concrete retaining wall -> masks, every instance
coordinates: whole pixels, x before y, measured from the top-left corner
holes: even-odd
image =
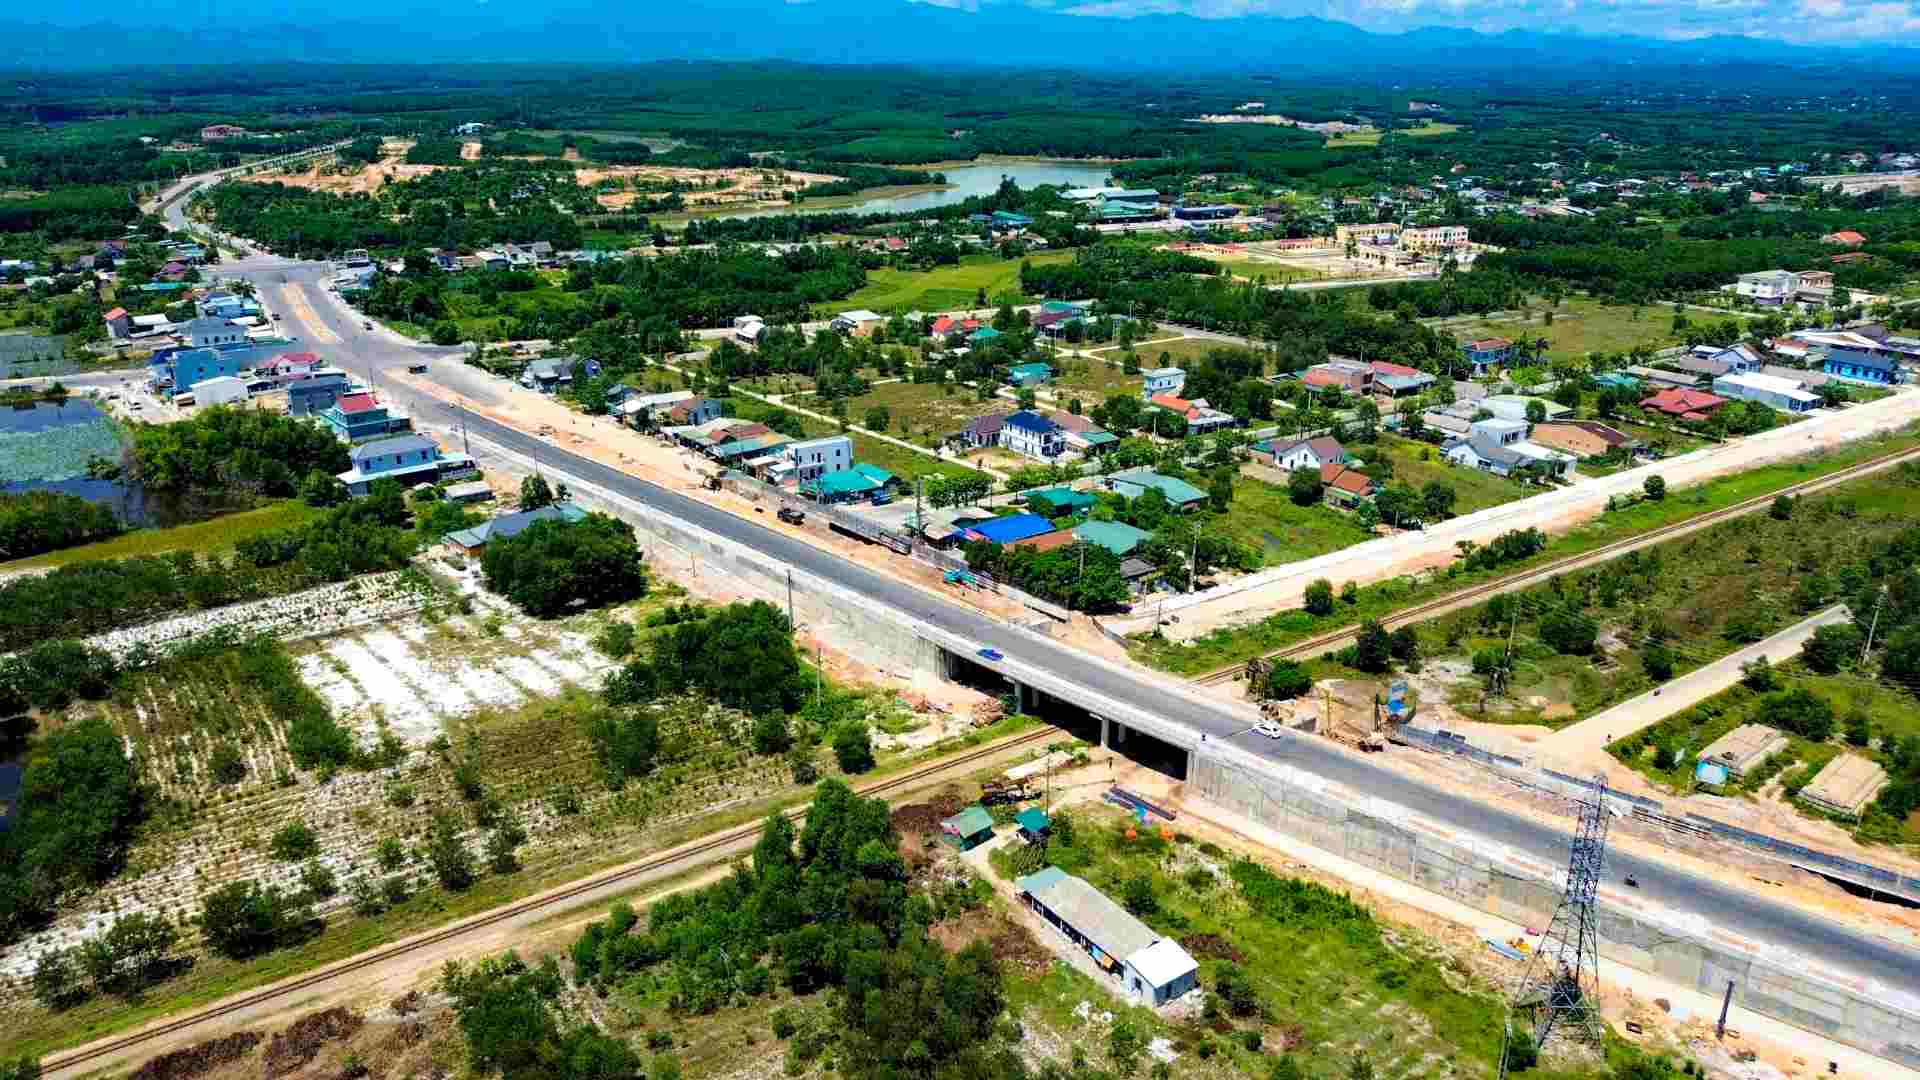
[[[1546,926],[1557,905],[1565,871],[1453,833],[1395,807],[1378,803],[1300,771],[1211,752],[1194,757],[1188,779],[1190,791],[1271,828],[1521,925]],[[1600,951],[1603,959],[1644,971],[1709,995],[1719,996],[1731,980],[1737,1002],[1745,1008],[1909,1066],[1920,1066],[1920,1001],[1896,988],[1826,970],[1812,960],[1715,931],[1703,919],[1603,897],[1600,910]]]

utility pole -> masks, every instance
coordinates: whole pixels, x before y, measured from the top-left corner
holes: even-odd
[[[792,570],[788,570],[786,575],[787,581],[787,607],[790,629],[796,625],[794,619],[793,584]]]
[[[1876,598],[1873,617],[1870,624],[1870,629],[1865,642],[1861,656],[1861,663],[1864,665],[1870,652],[1877,629],[1877,624],[1887,593],[1887,586],[1882,585]]]
[[[1189,567],[1189,594],[1195,591],[1195,580],[1197,573],[1197,549],[1200,536],[1197,524],[1193,528],[1193,537],[1192,552]]]

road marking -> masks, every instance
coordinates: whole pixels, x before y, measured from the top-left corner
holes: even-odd
[[[284,291],[289,307],[294,318],[306,328],[308,335],[312,340],[321,344],[339,344],[342,339],[322,322],[306,297],[304,287],[289,285]]]

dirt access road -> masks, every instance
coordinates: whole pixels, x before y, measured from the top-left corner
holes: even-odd
[[[272,1023],[289,1015],[341,1004],[359,1006],[392,998],[436,975],[448,960],[471,957],[509,947],[534,932],[552,933],[555,916],[574,915],[576,922],[598,917],[600,906],[671,878],[693,875],[672,885],[675,890],[700,884],[702,869],[749,853],[761,827],[757,822],[715,833],[648,857],[435,930],[427,931],[311,973],[291,977],[264,988],[237,993],[184,1017],[158,1020],[132,1033],[119,1033],[43,1061],[46,1078],[69,1078],[130,1069],[155,1056],[248,1027]],[[1045,726],[958,753],[901,774],[859,786],[858,793],[900,805],[929,789],[1023,757],[1065,734]]]
[[[1875,402],[1815,415],[1799,423],[1455,518],[1428,529],[1372,540],[1332,553],[1239,578],[1194,594],[1166,600],[1165,614],[1179,614],[1180,621],[1166,630],[1179,640],[1192,640],[1216,629],[1246,624],[1300,604],[1305,587],[1316,579],[1363,584],[1448,565],[1456,556],[1456,545],[1464,540],[1482,544],[1507,531],[1534,528],[1556,535],[1603,514],[1609,498],[1640,492],[1647,476],[1664,476],[1669,491],[1898,430],[1920,419],[1920,389],[1908,388]],[[1122,633],[1152,630],[1152,612],[1110,622]]]

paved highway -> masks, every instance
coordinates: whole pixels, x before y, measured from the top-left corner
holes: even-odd
[[[835,557],[831,553],[476,415],[465,417],[473,435],[529,459],[537,454],[544,469],[578,478],[762,552],[771,558],[825,579],[903,614],[1040,667],[1106,697],[1123,701],[1269,759],[1286,763],[1552,864],[1565,861],[1568,835],[1557,823],[1536,820],[1486,806],[1466,795],[1434,787],[1310,737],[1292,737],[1276,741],[1245,732],[1247,721],[1238,713],[1149,675],[1118,667],[1039,635],[1015,628]],[[1695,913],[1728,932],[1794,950],[1831,968],[1920,992],[1920,952],[1874,938],[1768,898],[1618,852],[1609,860],[1608,879],[1634,874],[1646,899],[1680,912]],[[452,350],[421,347],[386,330],[365,331],[360,318],[323,291],[324,266],[255,258],[216,269],[253,278],[270,306],[282,312],[286,331],[323,346],[336,362],[369,380],[424,422],[446,423],[452,415],[445,405],[382,386],[378,372],[420,357],[449,362]]]

